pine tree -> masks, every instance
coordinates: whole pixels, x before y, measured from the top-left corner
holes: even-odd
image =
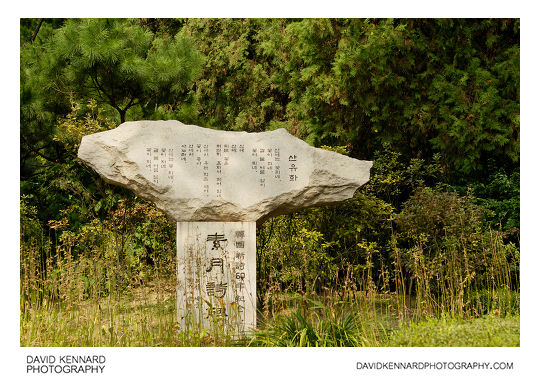
[[[120,122],[126,121],[130,110],[137,109],[136,117],[150,116],[158,104],[174,103],[200,73],[203,58],[195,48],[188,35],[180,33],[173,37],[162,35],[157,36],[134,20],[104,19],[90,19],[76,20],[72,19],[66,21],[61,27],[46,33],[40,31],[40,41],[25,42],[21,48],[21,167],[33,157],[40,155],[54,162],[61,157],[60,147],[51,140],[59,118],[63,117],[70,112],[72,102],[86,104],[92,99],[111,116],[116,116]]]
[[[118,112],[121,122],[125,122],[127,110],[138,104],[142,106],[153,105],[164,99],[173,100],[198,74],[201,64],[201,58],[186,34],[179,33],[174,38],[158,37],[131,20],[105,19],[86,19],[84,20],[68,20],[63,27],[57,30],[45,46],[39,62],[35,62],[31,75],[41,74],[45,88],[56,92],[57,96],[66,98],[71,97],[82,100],[93,98],[100,104],[107,104]]]

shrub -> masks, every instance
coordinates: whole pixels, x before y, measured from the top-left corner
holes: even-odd
[[[519,289],[519,252],[513,243],[504,243],[502,232],[489,230],[484,221],[485,211],[475,204],[471,196],[460,197],[455,193],[449,193],[421,187],[405,204],[403,210],[396,219],[405,248],[401,249],[401,254],[405,276],[409,282],[409,294],[415,294],[417,309],[428,315],[437,315],[441,313],[448,313],[452,315],[479,314],[504,306],[504,312],[515,310],[515,303],[510,299],[502,304],[496,296],[502,289],[513,290]],[[481,289],[488,290],[489,299],[484,298],[480,306],[477,299],[473,301],[472,293]]]

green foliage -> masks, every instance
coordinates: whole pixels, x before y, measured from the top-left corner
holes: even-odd
[[[197,47],[207,58],[201,77],[196,81],[191,93],[197,116],[202,125],[228,130],[262,131],[271,128],[271,123],[283,119],[287,96],[278,90],[272,78],[273,73],[280,70],[266,57],[262,47],[268,38],[272,37],[286,21],[280,20],[250,19],[241,20],[235,19],[188,19],[182,30],[197,41]]]
[[[494,168],[487,179],[484,181],[473,184],[474,193],[477,198],[479,203],[487,209],[491,211],[489,218],[492,228],[502,228],[508,235],[519,236],[520,216],[520,174],[518,168],[509,174],[501,168]]]
[[[30,178],[21,182],[21,192],[35,194],[40,207],[39,217],[43,224],[47,223],[50,219],[60,218],[61,209],[63,213],[62,217],[69,216],[73,225],[77,226],[97,216],[94,202],[100,202],[98,198],[106,196],[107,190],[112,194],[111,187],[98,178],[85,166],[79,163],[76,159],[77,150],[83,135],[109,129],[113,126],[112,122],[103,115],[101,108],[97,107],[96,102],[90,99],[85,112],[81,112],[83,107],[77,103],[72,103],[71,112],[64,117],[60,118],[54,132],[50,138],[62,152],[61,159],[50,161],[43,157],[39,156],[33,161],[39,163],[42,170],[33,174]]]
[[[62,143],[64,147],[69,153],[71,158],[76,156],[79,147],[83,136],[94,133],[100,132],[114,128],[114,123],[102,115],[102,109],[97,107],[97,103],[94,99],[90,99],[87,106],[88,110],[82,119],[79,113],[82,107],[78,104],[72,103],[71,108],[71,112],[64,118],[59,121],[53,140]]]
[[[431,318],[418,323],[412,321],[401,326],[391,325],[381,316],[370,315],[358,301],[350,304],[336,302],[324,305],[314,299],[303,306],[299,304],[261,326],[249,340],[236,340],[228,335],[217,336],[210,331],[179,333],[176,322],[174,283],[175,279],[170,277],[169,286],[144,288],[119,297],[104,297],[69,305],[51,304],[39,309],[30,309],[21,314],[21,346],[82,346],[86,347],[117,346],[268,346],[272,347],[295,346],[343,347],[348,346],[403,346],[407,347],[424,346],[458,347],[463,346],[520,346],[519,316],[508,316],[504,318],[494,315],[468,320],[444,318]]]
[[[258,241],[258,273],[261,295],[273,290],[291,290],[303,292],[319,291],[329,286],[346,285],[354,287],[359,286],[361,276],[364,270],[375,261],[382,260],[385,264],[388,260],[383,249],[392,232],[391,221],[392,207],[379,199],[358,193],[352,199],[339,206],[312,209],[287,216],[273,218],[259,228]],[[379,255],[372,257],[360,243],[370,241],[378,250]],[[376,263],[378,269],[383,264]]]
[[[419,188],[405,204],[398,215],[392,206],[372,195],[357,192],[353,198],[340,206],[313,209],[285,217],[272,218],[259,228],[258,255],[259,300],[266,314],[272,309],[272,293],[294,291],[310,294],[324,292],[327,288],[343,289],[344,294],[356,290],[396,294],[417,305],[411,310],[404,303],[402,312],[425,315],[438,315],[442,313],[477,316],[496,310],[511,313],[519,307],[511,295],[519,289],[519,251],[513,243],[504,241],[501,231],[490,231],[485,222],[486,211],[474,203],[474,198],[427,188]]]
[[[276,290],[287,289],[297,291],[306,291],[320,288],[321,284],[327,284],[335,281],[339,262],[330,253],[330,248],[337,243],[324,240],[322,233],[311,226],[304,218],[284,216],[275,218],[268,222],[258,234],[258,247],[262,247],[258,251],[258,277],[262,278],[261,285],[263,291],[260,295],[274,286],[278,286]]]
[[[415,189],[422,186],[432,186],[440,184],[443,180],[443,172],[440,155],[435,154],[431,160],[427,161],[423,159],[415,158],[406,159],[403,154],[393,150],[386,143],[383,149],[375,152],[374,157],[373,166],[370,175],[370,180],[367,184],[363,186],[362,191],[369,194],[373,194],[391,204],[396,208],[400,208],[404,200],[408,199]]]
[[[84,19],[82,20],[69,20],[60,28],[55,31],[51,39],[43,45],[39,60],[30,60],[25,62],[28,71],[25,75],[40,80],[44,91],[55,91],[57,96],[74,96],[77,100],[96,99],[102,104],[107,104],[118,112],[121,122],[125,121],[127,110],[138,104],[142,107],[147,107],[150,101],[154,105],[177,97],[197,75],[201,62],[200,56],[193,48],[188,36],[180,32],[173,38],[155,36],[149,31],[129,20],[104,19]]]
[[[455,193],[440,192],[429,188],[419,188],[404,205],[403,210],[397,219],[397,223],[404,233],[406,237],[435,248],[441,248],[444,239],[455,239],[459,238],[463,241],[472,241],[484,231],[482,210],[472,202],[469,196],[461,197]]]
[[[519,252],[513,243],[504,243],[502,234],[498,231],[491,231],[486,228],[482,209],[475,205],[469,196],[461,197],[454,193],[439,192],[426,188],[418,190],[405,204],[403,210],[395,220],[405,241],[405,246],[401,253],[401,259],[404,266],[405,278],[409,278],[409,289],[414,282],[417,303],[426,302],[430,304],[435,300],[432,307],[424,309],[429,313],[448,313],[452,315],[472,314],[481,315],[486,312],[486,306],[490,311],[497,309],[500,303],[497,299],[501,293],[507,295],[504,310],[511,312],[515,308],[515,304],[511,299],[511,290],[519,290]],[[482,289],[487,291],[488,298],[478,304],[472,295]]]
[[[200,42],[199,47],[208,55],[207,69],[194,88],[201,117],[224,129],[262,130],[283,127],[317,145],[348,145],[355,157],[369,157],[386,142],[409,157],[428,158],[440,152],[447,171],[470,175],[484,168],[488,156],[517,161],[519,153],[519,20],[389,20],[308,19],[298,20],[189,20],[185,27]]]
[[[173,37],[166,35],[156,35],[133,20],[107,19],[69,19],[53,30],[48,22],[40,28],[39,38],[32,42],[23,42],[21,47],[21,162],[23,175],[30,178],[42,165],[37,156],[52,162],[64,161],[63,147],[53,140],[59,120],[70,112],[72,103],[85,104],[92,100],[102,111],[104,116],[112,120],[123,122],[129,118],[150,118],[158,106],[175,103],[199,74],[203,58],[194,47],[189,36],[181,31]]]
[[[496,289],[480,289],[466,294],[466,302],[471,304],[471,308],[477,310],[479,315],[484,315],[491,314],[504,316],[513,315],[519,315],[520,307],[520,293],[509,289],[508,287],[501,287]]]
[[[60,120],[53,139],[61,144],[66,153],[65,162],[44,162],[48,169],[23,185],[33,191],[48,208],[42,208],[40,216],[37,207],[29,205],[29,201],[39,202],[31,197],[23,196],[21,206],[21,241],[30,243],[21,247],[21,260],[24,264],[21,278],[25,284],[22,288],[21,301],[39,304],[44,296],[63,302],[86,299],[90,297],[107,295],[112,291],[121,291],[148,278],[148,264],[159,265],[166,269],[173,262],[174,253],[169,243],[175,237],[173,228],[163,215],[147,202],[143,202],[126,191],[116,191],[75,159],[82,136],[112,128],[112,124],[103,114],[94,101],[89,101],[86,113],[81,113],[81,106],[74,103],[70,114]],[[82,284],[73,280],[74,275],[82,279]],[[44,230],[39,219],[44,220]]]
[[[147,346],[179,346],[211,344],[199,339],[180,337],[177,331],[174,295],[172,289],[160,289],[156,287],[149,287],[144,291],[118,297],[109,296],[68,304],[48,304],[41,308],[30,309],[21,315],[21,346],[78,347]]]
[[[340,284],[355,288],[364,287],[368,277],[382,290],[389,291],[398,286],[388,276],[388,270],[395,268],[393,256],[397,248],[394,220],[397,209],[416,187],[428,183],[438,182],[440,176],[440,165],[436,159],[430,164],[426,164],[420,159],[413,159],[407,163],[400,154],[387,149],[376,156],[369,182],[350,199],[337,206],[310,209],[287,216],[273,218],[259,228],[259,237],[258,276],[262,293],[272,289],[291,289],[305,291],[319,291],[325,287]]]
[[[310,299],[311,306],[294,310],[289,314],[279,315],[269,324],[268,328],[254,333],[254,337],[248,345],[253,346],[290,347],[355,347],[364,346],[368,343],[357,315],[354,310],[345,310],[344,305],[340,304],[330,307]]]
[[[39,221],[38,216],[38,211],[36,206],[30,203],[33,197],[26,195],[22,195],[20,202],[20,212],[21,242],[22,244],[27,243],[33,245],[38,245],[42,237],[42,227]]]
[[[46,252],[50,249],[47,239],[44,238],[42,226],[38,218],[38,211],[36,206],[32,204],[32,196],[22,196],[20,203],[21,218],[20,221],[20,274],[21,280],[20,284],[21,300],[21,310],[25,309],[27,303],[37,305],[42,301],[44,294],[41,290],[42,279],[48,275],[43,270]]]

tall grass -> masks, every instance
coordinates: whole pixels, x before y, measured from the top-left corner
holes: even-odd
[[[391,260],[383,261],[376,245],[365,242],[358,243],[364,251],[365,263],[355,267],[345,262],[336,269],[335,281],[316,293],[312,281],[292,282],[294,287],[286,286],[277,278],[267,278],[264,289],[259,296],[259,314],[258,329],[246,339],[239,340],[224,329],[180,329],[176,315],[176,265],[174,244],[161,244],[166,251],[154,255],[151,263],[145,263],[131,235],[122,233],[97,220],[83,227],[77,234],[67,231],[60,222],[51,223],[50,236],[44,235],[33,209],[23,206],[21,210],[21,241],[20,254],[21,346],[222,346],[239,345],[262,346],[381,346],[394,344],[405,345],[408,334],[399,335],[399,331],[411,331],[410,343],[419,342],[414,327],[417,322],[438,320],[461,321],[488,315],[494,318],[519,315],[519,250],[511,243],[504,243],[501,232],[493,231],[445,235],[436,245],[419,232],[409,248],[398,247],[396,236],[391,242]],[[323,250],[315,237],[308,245],[305,239],[300,242],[300,272],[313,271],[311,249],[324,261]],[[515,328],[509,341],[515,345]],[[486,323],[498,324],[489,318]]]
[[[488,231],[477,239],[476,253],[469,251],[469,246],[452,240],[446,241],[443,249],[427,252],[424,244],[418,243],[401,254],[408,258],[409,267],[397,265],[395,270],[398,274],[397,294],[403,302],[408,297],[414,300],[413,312],[419,317],[435,317],[444,315],[452,317],[477,317],[494,312],[506,314],[519,313],[519,252],[513,244],[504,244],[500,232]],[[402,272],[409,271],[409,288],[404,284]]]
[[[362,292],[354,294],[349,294],[347,300],[343,300],[341,295],[333,293],[324,296],[282,295],[281,310],[275,310],[275,314],[261,321],[259,330],[254,333],[249,346],[301,346],[324,347],[367,346],[378,346],[385,340],[394,320],[395,315],[388,313],[387,304],[389,300],[379,297],[379,300],[370,299]]]

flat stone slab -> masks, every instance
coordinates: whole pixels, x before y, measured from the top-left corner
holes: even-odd
[[[287,213],[306,207],[336,203],[352,197],[356,189],[368,181],[372,162],[353,159],[337,153],[312,147],[303,141],[291,135],[284,129],[258,133],[222,131],[184,124],[177,121],[137,121],[124,123],[112,130],[84,136],[79,149],[78,157],[103,177],[107,182],[129,188],[139,196],[152,201],[172,219],[178,221],[262,221],[268,217]]]

